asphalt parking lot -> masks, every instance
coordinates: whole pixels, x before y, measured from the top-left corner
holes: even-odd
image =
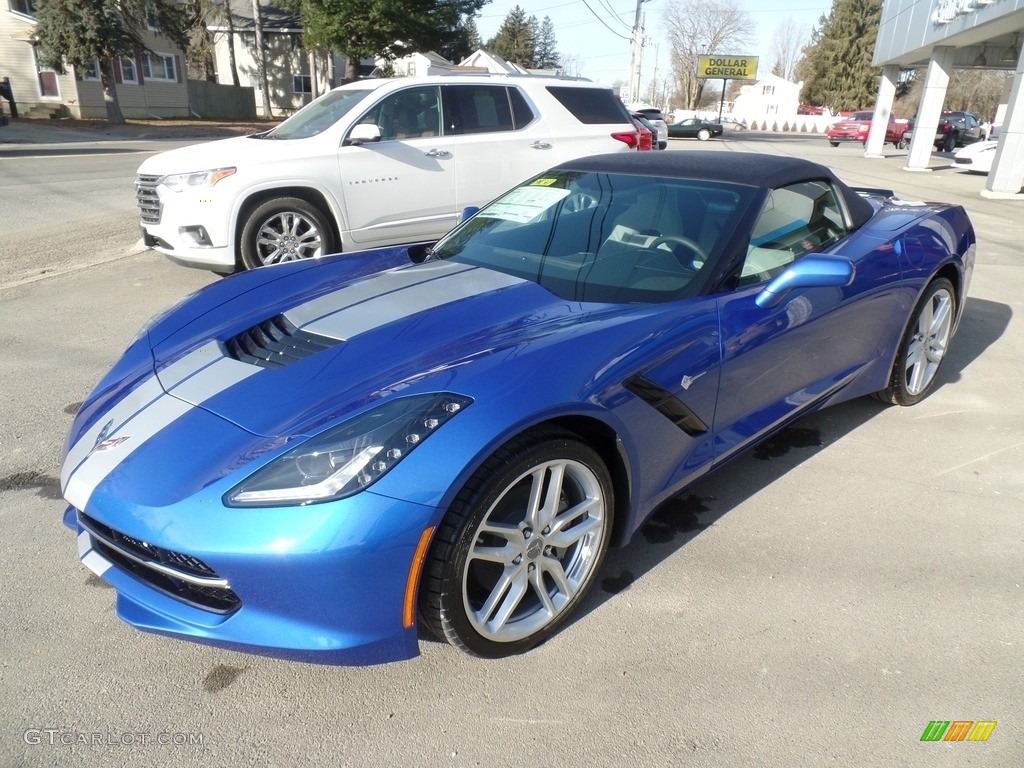
[[[795,155],[825,163],[853,185],[891,188],[904,198],[963,203],[978,230],[978,259],[965,316],[932,396],[906,410],[863,399],[812,415],[693,488],[658,514],[628,548],[610,553],[596,587],[574,621],[544,646],[523,656],[494,662],[474,659],[425,639],[420,659],[373,668],[337,668],[285,662],[208,648],[139,632],[116,620],[113,592],[76,560],[74,536],[62,526],[57,462],[72,413],[149,315],[215,278],[144,251],[0,288],[0,521],[4,535],[0,583],[0,766],[295,765],[608,766],[1024,766],[1024,705],[1021,698],[1024,640],[1024,401],[1022,303],[1024,292],[1024,202],[982,199],[983,177],[956,172],[946,156],[934,155],[932,173],[905,173],[900,152],[888,147],[883,159],[864,159],[858,146],[830,147],[822,137],[733,134],[718,142],[672,141],[669,150],[752,151]],[[922,732],[932,720],[997,722],[986,742],[922,743]]]

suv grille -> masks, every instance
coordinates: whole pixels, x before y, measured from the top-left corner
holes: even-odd
[[[160,224],[162,209],[156,189],[160,177],[151,175],[139,175],[136,182],[136,196],[142,222],[146,224]]]
[[[282,314],[260,323],[236,335],[226,342],[227,354],[234,359],[264,368],[276,368],[291,364],[340,343],[338,340],[306,332],[299,329]]]
[[[160,547],[126,535],[78,511],[79,522],[91,535],[93,547],[106,558],[143,583],[171,597],[203,610],[225,614],[237,610],[241,605],[241,601],[228,585],[213,569],[197,558]]]

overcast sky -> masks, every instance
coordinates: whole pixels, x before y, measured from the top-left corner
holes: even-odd
[[[582,76],[609,86],[627,78],[630,56],[630,34],[636,11],[636,0],[499,0],[495,0],[483,8],[477,22],[481,38],[485,41],[494,35],[511,9],[517,5],[540,20],[549,15],[555,27],[559,52],[564,56],[577,55],[582,59]],[[732,53],[760,56],[759,74],[763,76],[770,71],[770,54],[772,37],[777,27],[788,18],[812,30],[819,17],[830,10],[832,0],[740,0],[756,26],[754,50],[736,51]],[[661,16],[668,0],[651,0],[644,3],[646,44],[644,51],[641,74],[645,91],[657,66],[658,79],[667,75],[668,45]],[[694,8],[701,8],[700,2],[693,2]]]

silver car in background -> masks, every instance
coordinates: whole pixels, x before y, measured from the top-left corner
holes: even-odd
[[[655,145],[657,149],[663,150],[667,148],[668,144],[668,126],[661,110],[648,104],[639,103],[635,104],[627,105],[627,109],[631,112],[639,113],[645,117],[657,130],[657,135]]]

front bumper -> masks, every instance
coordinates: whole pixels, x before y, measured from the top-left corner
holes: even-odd
[[[107,497],[90,502],[88,515],[69,506],[63,522],[77,534],[79,556],[84,564],[117,590],[117,616],[138,629],[221,647],[294,660],[334,664],[361,665],[408,659],[418,654],[416,626],[403,627],[403,607],[416,547],[435,509],[365,492],[339,502],[301,507],[266,509],[233,509],[214,502],[175,505],[175,510],[139,507]]]
[[[231,183],[222,182],[216,189],[203,188],[174,192],[159,184],[157,176],[141,176],[136,184],[136,195],[140,211],[144,244],[166,255],[181,264],[220,271],[231,271],[235,266],[235,250],[231,242],[229,207]]]

